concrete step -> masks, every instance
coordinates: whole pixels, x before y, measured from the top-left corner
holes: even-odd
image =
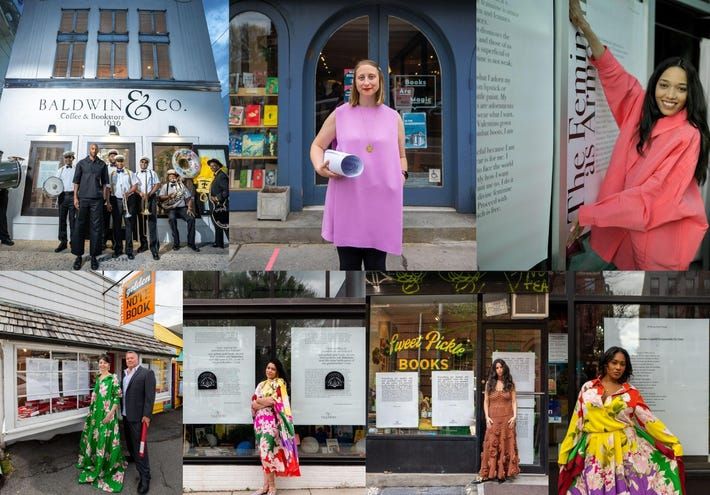
[[[470,484],[476,475],[472,474],[388,473],[367,473],[366,480],[368,488],[368,495],[547,495],[549,480],[547,476],[541,475],[522,474],[516,478],[500,484],[496,482],[487,482],[479,484]]]
[[[298,243],[325,243],[321,236],[322,211],[311,210],[290,213],[286,222],[266,220],[262,221],[256,220],[256,212],[230,212],[230,240],[239,244],[260,243],[275,243],[279,244]],[[405,243],[428,243],[450,241],[476,241],[476,219],[474,214],[463,214],[450,211],[404,211],[404,230],[403,234]]]

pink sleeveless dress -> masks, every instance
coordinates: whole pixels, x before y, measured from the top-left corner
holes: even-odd
[[[373,107],[352,106],[345,103],[336,109],[336,130],[337,150],[356,155],[364,162],[364,171],[359,177],[330,179],[327,187],[321,237],[339,247],[373,248],[400,256],[402,249],[403,221],[403,178],[400,165],[398,138],[399,115],[396,111],[383,104]],[[373,144],[373,150],[370,154],[366,150],[368,144]]]

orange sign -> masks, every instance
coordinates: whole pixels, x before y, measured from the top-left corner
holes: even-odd
[[[121,300],[121,312],[120,317],[121,325],[127,324],[147,316],[155,313],[155,272],[146,272],[139,271],[133,276],[125,281],[122,286],[120,298]]]

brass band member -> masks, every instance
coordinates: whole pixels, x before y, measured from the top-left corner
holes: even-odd
[[[75,154],[73,151],[66,151],[63,155],[64,165],[59,168],[55,174],[55,176],[61,179],[63,184],[63,192],[59,194],[57,203],[58,207],[58,238],[60,242],[55,252],[60,252],[66,249],[68,244],[68,239],[72,238],[75,224],[76,214],[76,209],[74,208],[73,187],[74,174],[76,169],[73,165]],[[67,220],[69,224],[69,238],[67,235]]]
[[[188,230],[188,247],[194,251],[199,252],[200,250],[195,243],[195,230],[194,203],[192,195],[188,188],[178,180],[178,175],[174,169],[169,169],[167,173],[168,182],[161,187],[159,194],[159,198],[163,209],[167,209],[173,242],[173,250],[180,250],[180,245],[179,234],[177,226],[177,219],[180,218],[186,221]]]
[[[222,169],[223,166],[218,159],[213,158],[207,162],[214,175],[214,177],[210,185],[210,199],[214,208],[218,206],[225,207],[223,211],[213,213],[219,223],[226,225],[229,223],[229,210],[228,206],[229,196],[229,189],[228,178]],[[229,239],[229,231],[220,227],[215,222],[215,241],[212,246],[218,248],[224,248],[224,235]]]
[[[133,224],[136,212],[128,206],[129,202],[129,197],[135,193],[139,182],[134,173],[129,170],[124,168],[125,159],[123,155],[116,155],[116,170],[112,173],[110,181],[111,187],[111,193],[109,210],[112,214],[113,226],[113,246],[114,250],[113,255],[113,259],[123,254],[123,240],[125,237],[125,251],[129,260],[134,260],[133,249]],[[122,229],[122,221],[124,226]]]
[[[108,240],[112,242],[112,246],[115,250],[115,243],[113,235],[112,216],[111,211],[105,206],[103,211],[104,223],[104,238],[102,248],[102,250],[106,249]],[[116,158],[119,152],[115,149],[110,149],[108,153],[108,161],[107,163],[109,179],[116,169]]]
[[[73,181],[74,199],[74,206],[78,212],[72,239],[71,252],[77,257],[72,268],[76,270],[81,269],[82,259],[84,252],[84,233],[89,226],[91,270],[98,270],[97,256],[101,253],[102,243],[102,234],[104,230],[103,219],[103,205],[108,206],[109,182],[108,169],[106,163],[98,157],[98,144],[92,143],[89,147],[89,155],[85,158],[78,162]]]
[[[157,174],[154,170],[148,168],[150,160],[146,155],[140,158],[140,170],[137,174],[139,182],[138,189],[143,203],[150,213],[147,215],[140,214],[137,219],[140,224],[139,234],[140,246],[138,250],[139,253],[150,249],[154,260],[159,260],[159,242],[157,234],[157,198],[156,193],[160,189],[161,183]],[[141,211],[145,208],[142,204]],[[148,244],[148,238],[150,242],[150,247]]]
[[[11,238],[8,230],[7,211],[9,196],[9,190],[5,188],[0,188],[0,244],[10,246],[15,245]],[[0,161],[2,158],[4,152],[0,151]]]

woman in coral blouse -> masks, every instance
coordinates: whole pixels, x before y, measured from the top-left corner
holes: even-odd
[[[679,441],[649,409],[639,391],[627,382],[633,370],[628,352],[621,347],[611,347],[601,357],[599,365],[599,377],[583,385],[578,397],[566,436],[560,447],[558,462],[561,468],[558,483],[558,495],[680,495],[685,494],[682,454],[683,450]]]
[[[251,408],[255,433],[255,446],[259,450],[264,474],[264,484],[260,490],[255,491],[253,495],[276,495],[275,476],[300,476],[300,470],[292,415],[288,395],[285,369],[280,361],[275,359],[269,361],[265,371],[266,379],[259,383],[252,398]]]
[[[591,63],[596,67],[610,108],[620,130],[596,203],[579,207],[578,224],[591,227],[591,248],[604,260],[623,270],[686,270],[696,254],[708,227],[704,204],[699,188],[706,180],[710,139],[710,131],[707,124],[707,111],[702,87],[696,71],[690,63],[678,57],[668,59],[660,63],[651,76],[645,92],[634,77],[627,73],[610,52],[599,40],[582,13],[578,0],[570,0],[570,21],[585,35],[592,52]]]

